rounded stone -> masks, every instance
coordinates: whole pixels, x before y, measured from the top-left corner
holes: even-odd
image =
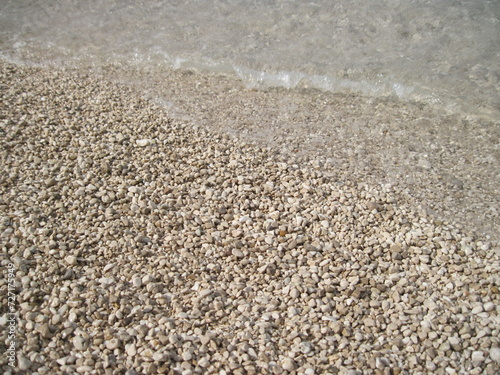
[[[81,336],[77,336],[73,338],[73,344],[75,348],[76,349],[80,351],[85,350],[88,346],[88,340],[87,340]]]
[[[500,348],[496,347],[495,348],[491,348],[490,351],[489,355],[492,361],[493,361],[500,364]]]
[[[78,262],[77,257],[72,255],[67,255],[69,256],[66,256],[65,260],[68,265],[73,265],[73,266],[77,264]]]
[[[492,302],[488,302],[483,305],[483,307],[484,311],[489,312],[493,311],[495,308],[495,304]]]
[[[112,350],[116,349],[121,346],[121,342],[118,338],[114,338],[106,342],[106,348],[110,350]]]
[[[296,369],[296,365],[294,360],[292,358],[288,357],[287,357],[282,360],[282,368],[285,370],[290,372],[295,370]]]

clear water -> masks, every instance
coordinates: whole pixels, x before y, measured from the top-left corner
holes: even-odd
[[[168,1],[97,0],[35,1],[3,0],[0,4],[0,47],[2,56],[8,59],[68,65],[89,64],[96,66],[112,63],[148,66],[166,66],[178,68],[195,68],[238,75],[250,87],[307,85],[330,91],[353,91],[372,96],[395,95],[403,99],[430,102],[449,110],[498,118],[500,106],[499,84],[500,70],[500,0],[396,0],[374,1],[359,0],[315,1],[214,0]]]

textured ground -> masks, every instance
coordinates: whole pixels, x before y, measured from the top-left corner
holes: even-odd
[[[109,67],[99,72],[105,78],[111,78],[134,85],[169,109],[169,114],[191,124],[235,135],[248,141],[280,150],[284,155],[302,155],[338,180],[364,181],[371,185],[390,184],[414,206],[422,206],[427,212],[444,221],[454,222],[468,231],[499,241],[500,213],[500,124],[478,117],[463,117],[419,103],[405,103],[392,98],[370,98],[329,93],[307,89],[307,82],[298,90],[272,89],[262,91],[245,89],[241,82],[225,76],[195,74],[183,71],[141,71]]]
[[[123,86],[73,72],[23,68],[3,63],[1,72],[0,145],[0,214],[1,264],[5,277],[1,279],[1,369],[5,373],[53,374],[217,373],[366,374],[495,374],[499,369],[499,258],[496,243],[484,235],[474,236],[462,225],[428,215],[425,201],[417,206],[423,175],[440,180],[433,171],[441,154],[443,166],[453,165],[451,153],[455,151],[457,168],[434,191],[476,199],[482,190],[489,206],[498,204],[490,181],[483,181],[485,190],[468,188],[475,176],[492,175],[489,165],[461,163],[462,155],[478,146],[460,143],[462,138],[450,132],[447,150],[437,138],[435,155],[419,149],[403,151],[414,156],[415,185],[412,191],[405,174],[400,176],[403,187],[380,179],[374,184],[383,155],[375,145],[400,139],[405,148],[409,138],[420,136],[415,124],[432,127],[405,107],[395,108],[394,117],[372,116],[374,123],[385,124],[387,137],[352,125],[342,127],[342,118],[352,119],[359,110],[360,122],[370,121],[362,107],[362,97],[308,96],[309,100],[326,100],[323,112],[311,112],[311,117],[291,120],[293,124],[311,124],[309,142],[303,138],[304,129],[289,127],[289,139],[284,126],[288,117],[304,113],[305,94],[285,92],[272,133],[277,136],[274,148],[243,141],[242,136],[262,135],[263,123],[243,123],[251,117],[258,121],[261,108],[277,93],[223,92],[211,97],[212,108],[193,105],[214,77],[191,76],[183,87],[186,102],[173,104],[172,115]],[[314,135],[338,139],[345,147],[332,146],[329,157],[314,157]],[[411,171],[395,143],[386,171]],[[191,108],[193,117],[206,114],[206,125],[179,119]],[[10,367],[6,352],[14,342],[17,368]],[[9,337],[11,306],[17,317],[14,336]],[[12,278],[16,303],[9,302],[7,290]],[[337,125],[327,131],[318,125],[329,118]],[[189,80],[201,82],[196,93],[189,94]],[[255,109],[237,103],[254,97]],[[478,137],[494,148],[488,133]],[[465,121],[449,126],[468,127]],[[406,113],[408,122],[396,122]]]

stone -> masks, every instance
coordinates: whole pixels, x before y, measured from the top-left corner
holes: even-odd
[[[238,249],[233,249],[232,252],[233,255],[238,258],[242,258],[244,257],[244,253]]]
[[[489,312],[493,311],[495,308],[495,304],[492,302],[488,302],[483,305],[483,307],[484,311]]]
[[[94,368],[90,366],[84,365],[86,366],[80,366],[76,368],[76,371],[81,374],[84,374],[89,372],[93,370],[94,370]]]
[[[187,121],[171,115],[128,84],[141,81],[144,71],[136,69],[119,86],[105,77],[120,78],[120,69],[112,64],[101,72],[17,66],[0,59],[1,106],[0,111],[0,186],[0,241],[2,245],[3,287],[14,284],[18,355],[34,363],[24,372],[53,373],[168,373],[328,373],[460,373],[493,374],[499,363],[497,318],[499,253],[495,234],[470,236],[479,221],[497,223],[500,213],[491,209],[492,191],[470,180],[497,186],[499,161],[492,157],[491,125],[468,119],[465,133],[460,113],[444,120],[429,109],[392,100],[368,101],[355,95],[334,95],[291,89],[285,95],[279,90],[248,91],[232,86],[232,78],[172,71],[161,77],[179,105],[175,112],[191,114]],[[435,172],[449,171],[468,188],[458,189],[447,174],[423,173],[418,159],[427,160]],[[1,316],[0,325],[6,333],[10,323],[8,313]],[[359,119],[371,119],[369,126],[356,126]],[[443,218],[438,220],[426,212],[430,207]],[[397,184],[381,183],[389,175]],[[150,91],[155,94],[161,87],[153,85]],[[224,129],[235,130],[229,137]]]
[[[137,354],[136,347],[134,343],[130,343],[125,345],[125,350],[128,356],[132,357],[136,355]]]
[[[136,140],[136,144],[141,147],[144,147],[149,145],[153,142],[149,139],[138,139],[140,140]]]
[[[483,362],[485,360],[484,355],[485,354],[481,351],[473,351],[471,356],[471,360],[474,362]]]
[[[75,336],[73,339],[73,345],[77,351],[82,351],[88,348],[88,340],[87,340],[81,336]]]
[[[138,277],[136,277],[132,279],[132,285],[137,288],[138,288],[142,286],[142,278]]]
[[[210,289],[203,289],[199,291],[200,298],[204,298],[208,296],[214,292]]]
[[[46,188],[47,187],[49,188],[56,185],[57,183],[57,182],[54,178],[50,178],[45,181]]]
[[[121,341],[117,338],[112,338],[112,339],[106,342],[106,348],[110,350],[114,350],[120,347],[121,345]]]
[[[475,307],[474,307],[471,312],[473,314],[478,314],[482,312],[483,312],[483,306],[479,305]]]
[[[492,361],[493,361],[500,364],[500,348],[496,347],[490,349],[489,355]]]
[[[20,370],[27,370],[32,366],[32,362],[28,359],[23,356],[20,356],[18,360],[18,366]]]
[[[159,362],[164,362],[168,360],[168,355],[165,353],[159,352],[155,352],[152,357],[154,361]]]
[[[77,264],[78,262],[77,256],[69,255],[65,257],[65,260],[67,264],[73,266]]]
[[[282,368],[287,371],[290,372],[295,370],[296,369],[296,365],[294,360],[291,358],[287,357],[282,360]]]
[[[448,340],[451,347],[454,351],[461,351],[462,349],[461,343],[459,338],[455,337],[449,337]]]

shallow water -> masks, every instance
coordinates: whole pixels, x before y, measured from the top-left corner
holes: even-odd
[[[500,2],[479,0],[406,1],[390,0],[375,2],[358,0],[322,1],[265,1],[219,0],[208,2],[200,0],[186,1],[89,1],[77,0],[55,2],[4,0],[0,6],[0,46],[3,57],[28,62],[55,63],[69,66],[119,64],[126,66],[191,68],[232,74],[240,77],[248,87],[282,86],[286,87],[307,86],[329,91],[353,91],[375,97],[393,95],[403,99],[424,101],[454,112],[498,118],[499,109],[500,45],[499,34]]]

